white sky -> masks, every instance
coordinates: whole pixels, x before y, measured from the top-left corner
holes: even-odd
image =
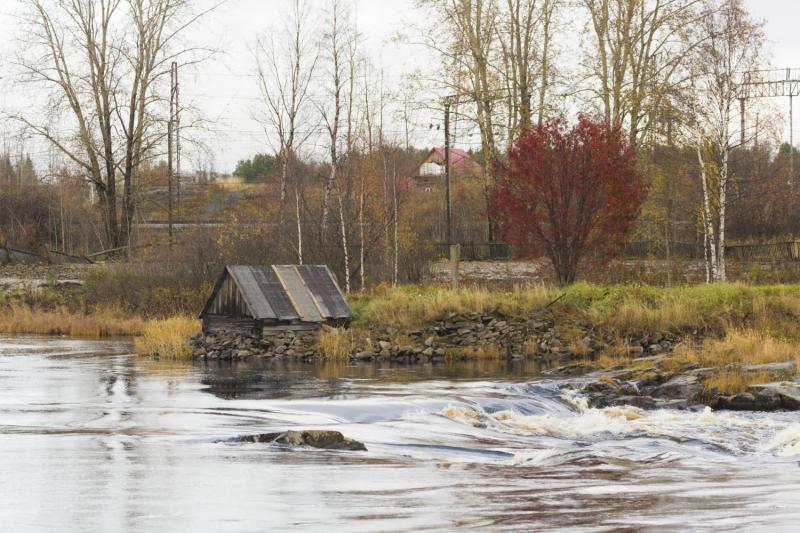
[[[252,117],[258,93],[252,73],[253,68],[250,50],[257,34],[275,26],[286,9],[286,0],[230,0],[193,29],[187,40],[224,51],[211,60],[182,76],[182,96],[185,103],[194,103],[213,126],[214,130],[202,136],[209,145],[211,156],[185,153],[184,160],[191,166],[200,158],[212,160],[217,170],[230,171],[238,159],[248,157],[258,151],[271,151],[264,134]],[[356,7],[358,27],[364,39],[364,46],[374,63],[383,65],[387,86],[393,86],[415,68],[435,68],[433,56],[416,47],[395,44],[390,38],[409,24],[422,22],[420,12],[414,8],[414,0],[353,0]],[[800,67],[800,34],[796,22],[800,17],[800,0],[745,0],[752,14],[767,21],[766,32],[774,67]],[[0,0],[0,111],[18,110],[27,104],[25,88],[19,86],[8,73],[14,71],[10,65],[15,51],[24,37],[17,28],[13,13],[17,6],[17,0]],[[427,124],[441,121],[437,115],[424,113],[416,119],[415,143],[421,146],[439,144],[441,135],[435,131],[427,131]],[[35,148],[28,148],[39,161],[46,155],[41,144],[30,142]],[[326,0],[313,0],[319,11],[327,4]],[[209,4],[214,0],[198,0],[200,4]],[[9,130],[0,123],[0,132]],[[468,139],[461,145],[470,146]],[[796,125],[795,137],[800,132]]]

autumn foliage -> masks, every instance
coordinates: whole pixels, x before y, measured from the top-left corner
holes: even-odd
[[[524,132],[515,140],[508,153],[508,161],[493,191],[493,211],[506,241],[514,244],[518,254],[525,257],[547,256],[551,259],[559,284],[568,284],[574,282],[579,264],[586,259],[606,259],[621,248],[646,196],[646,186],[636,167],[634,150],[627,143],[621,133],[584,115],[579,115],[577,124],[570,128],[564,118],[557,118]]]

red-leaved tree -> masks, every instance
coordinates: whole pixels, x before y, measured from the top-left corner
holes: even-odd
[[[550,258],[559,283],[565,285],[574,282],[580,261],[588,258],[605,259],[621,249],[646,196],[647,188],[636,167],[635,154],[619,130],[615,130],[584,115],[579,115],[577,124],[571,128],[563,118],[556,118],[522,133],[509,149],[507,162],[493,192],[492,210],[499,223],[505,240],[514,245],[517,254],[523,257],[538,257],[545,255]]]

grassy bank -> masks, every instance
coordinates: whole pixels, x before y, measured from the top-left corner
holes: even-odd
[[[738,391],[765,377],[737,369],[743,365],[800,360],[800,285],[753,286],[736,283],[674,288],[633,285],[599,285],[579,283],[565,289],[539,285],[502,290],[469,287],[455,293],[439,286],[386,288],[349,297],[357,317],[350,330],[323,332],[316,348],[325,359],[342,361],[363,343],[372,330],[391,327],[404,332],[424,329],[448,314],[488,313],[498,309],[509,316],[525,318],[545,314],[552,320],[573,357],[606,368],[630,365],[637,355],[628,342],[659,332],[684,341],[663,363],[666,370],[677,371],[691,367],[712,367],[720,369],[706,378],[706,385],[728,391]],[[105,277],[95,272],[85,287],[59,292],[0,296],[0,334],[65,334],[83,337],[134,335],[137,353],[182,358],[191,356],[186,340],[199,331],[199,322],[191,318],[206,289],[190,289],[187,284],[170,289],[166,279],[139,291],[118,272]],[[616,340],[592,354],[581,340],[587,330]],[[458,349],[475,358],[504,357],[506,352],[491,346]],[[536,339],[530,339],[531,353],[535,351]],[[138,297],[129,298],[128,284]]]
[[[510,315],[523,315],[537,312],[547,306],[556,316],[590,323],[625,338],[658,331],[679,333],[700,332],[719,337],[737,329],[748,329],[767,336],[800,340],[800,330],[797,326],[800,315],[800,285],[750,286],[742,284],[719,284],[677,288],[625,285],[604,286],[579,283],[564,289],[540,286],[527,287],[509,291],[491,291],[480,288],[466,289],[456,293],[440,288],[401,287],[354,298],[353,305],[360,323],[393,324],[406,328],[416,328],[428,323],[447,313],[487,312],[498,307]]]
[[[421,328],[447,313],[483,313],[498,308],[511,315],[539,314],[545,306],[565,337],[574,359],[584,361],[587,365],[605,369],[651,367],[652,363],[638,358],[642,355],[629,341],[657,333],[669,334],[682,341],[674,352],[666,355],[659,368],[674,373],[700,368],[712,369],[704,373],[703,384],[708,389],[733,394],[747,390],[753,384],[791,377],[791,373],[751,370],[750,366],[794,361],[800,369],[800,285],[753,286],[736,283],[674,288],[627,285],[604,286],[580,283],[567,288],[531,287],[508,291],[490,291],[483,289],[470,289],[455,293],[444,289],[399,288],[355,299],[360,325],[395,324],[402,328]],[[589,358],[581,339],[587,328],[606,334],[616,339],[599,353]],[[570,340],[569,327],[577,324],[581,327],[573,327],[574,337]]]

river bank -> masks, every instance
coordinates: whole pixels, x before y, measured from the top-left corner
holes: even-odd
[[[182,304],[171,304],[177,293],[171,291],[158,300],[157,292],[145,301],[157,303],[133,313],[112,298],[102,306],[91,303],[92,279],[87,280],[88,287],[50,287],[31,292],[0,293],[0,333],[50,333],[89,337],[135,334],[137,351],[144,356],[166,359],[231,360],[257,358],[286,358],[313,361],[345,361],[365,363],[436,364],[464,360],[533,360],[545,367],[557,368],[559,375],[588,375],[595,383],[585,392],[597,406],[626,402],[648,408],[668,402],[688,407],[694,405],[749,409],[795,409],[800,403],[795,400],[795,382],[800,354],[800,285],[751,286],[738,283],[671,288],[629,285],[604,286],[580,283],[564,289],[535,285],[502,291],[473,287],[454,293],[437,286],[388,288],[349,296],[357,317],[348,329],[326,328],[314,335],[288,333],[260,340],[230,335],[198,336],[199,324],[184,310],[201,297],[191,293]]]

